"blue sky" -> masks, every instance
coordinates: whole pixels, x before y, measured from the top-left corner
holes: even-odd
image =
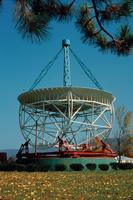
[[[127,111],[133,111],[133,72],[133,55],[126,57],[120,57],[110,54],[103,54],[93,47],[82,43],[80,34],[77,30],[71,23],[67,24],[57,24],[55,23],[51,24],[51,34],[49,38],[45,40],[40,44],[33,44],[29,41],[22,39],[15,29],[13,19],[11,14],[12,6],[11,1],[6,1],[0,16],[0,92],[0,142],[0,149],[11,148],[18,148],[24,141],[19,128],[19,120],[18,116],[19,112],[19,104],[17,97],[23,92],[29,89],[35,79],[44,66],[48,63],[61,47],[62,39],[66,38],[70,39],[72,49],[91,70],[105,90],[113,94],[116,98],[115,107],[124,105]],[[38,86],[39,88],[44,87],[48,87],[63,86],[63,56],[62,54],[47,75]],[[71,59],[72,85],[83,87],[95,87],[82,72],[79,66],[72,57]]]

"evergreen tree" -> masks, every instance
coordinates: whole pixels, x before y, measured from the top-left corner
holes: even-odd
[[[133,0],[85,0],[70,0],[66,1],[54,0],[16,0],[15,14],[16,22],[16,26],[17,30],[21,33],[24,38],[27,37],[33,41],[37,40],[41,41],[48,35],[50,22],[54,20],[61,22],[72,20],[75,24],[78,29],[81,33],[83,42],[88,43],[96,47],[105,52],[109,52],[109,51],[118,55],[128,55],[132,52],[133,46],[133,33],[129,24],[131,23],[133,12]]]

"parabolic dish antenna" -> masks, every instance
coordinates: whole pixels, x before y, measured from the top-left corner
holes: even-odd
[[[79,60],[82,68],[84,71],[95,84],[97,86],[99,86],[98,89],[83,88],[75,87],[71,86],[70,70],[69,55],[69,51],[70,43],[67,39],[63,41],[64,55],[64,87],[51,88],[35,89],[33,87],[27,92],[21,94],[18,98],[20,105],[19,120],[22,133],[26,141],[30,139],[30,143],[32,146],[36,146],[36,148],[46,148],[55,147],[58,143],[60,138],[62,139],[71,145],[76,149],[82,144],[92,143],[97,135],[101,140],[107,138],[112,128],[114,112],[113,105],[115,99],[110,93],[103,91],[99,85],[100,85],[90,71],[90,70],[83,66],[83,63]],[[39,82],[43,76],[40,76],[41,78],[36,80],[33,86],[35,86]],[[42,70],[42,74],[46,74],[45,71],[49,69],[47,65],[47,69]]]

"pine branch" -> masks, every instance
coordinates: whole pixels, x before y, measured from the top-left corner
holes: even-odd
[[[97,22],[102,31],[105,33],[114,41],[114,37],[104,28],[99,18],[99,13],[97,9],[95,0],[92,0],[92,2],[94,9]]]
[[[110,32],[107,28],[107,23],[105,27],[105,22],[119,21],[118,26],[121,26],[120,22],[123,18],[127,18],[132,16],[133,10],[133,0],[123,0],[119,3],[114,3],[114,1],[108,0],[89,0],[90,3],[82,4],[75,4],[76,0],[72,0],[68,3],[64,3],[64,1],[56,0],[16,0],[16,9],[15,13],[16,23],[16,27],[21,34],[25,37],[30,38],[34,41],[35,40],[41,40],[48,36],[49,24],[52,20],[57,20],[60,22],[71,20],[74,16],[76,19],[76,25],[82,34],[82,38],[83,42],[89,43],[96,47],[105,52],[109,52],[109,51],[118,55],[128,55],[132,52],[133,46],[133,34],[131,30],[130,30],[128,26],[122,26],[117,35]],[[80,9],[77,9],[79,5]],[[74,14],[77,13],[77,15]]]
[[[0,9],[1,9],[3,1],[4,0],[0,0]]]
[[[16,6],[15,10],[16,26],[17,30],[21,33],[23,38],[29,38],[33,41],[37,40],[39,41],[45,38],[48,34],[48,30],[49,16],[48,16],[39,10],[34,10],[34,4],[29,4],[25,1],[21,0],[18,0]]]
[[[104,10],[100,10],[99,13],[100,11],[101,20],[107,22],[114,20],[115,21],[120,21],[124,17],[126,18],[131,16],[133,11],[132,9],[133,3],[133,1],[129,0],[127,0],[129,1],[125,0],[120,4],[121,3],[107,5]]]
[[[52,19],[53,19],[57,18],[58,8],[60,4],[59,1],[55,0],[48,0],[46,1],[45,2],[45,11],[43,12],[47,13],[48,16]]]
[[[124,25],[126,26],[121,26],[121,27],[120,31],[116,37],[116,43],[117,41],[116,50],[118,55],[128,55],[132,52],[133,48],[133,34],[130,29],[128,25]]]
[[[73,5],[75,1],[73,1],[69,4],[60,3],[59,7],[58,5],[57,13],[57,17],[58,21],[67,21],[71,19],[72,19],[74,10]]]

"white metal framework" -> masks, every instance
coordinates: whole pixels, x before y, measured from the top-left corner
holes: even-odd
[[[76,148],[81,144],[87,144],[91,143],[96,136],[102,139],[108,137],[112,128],[113,118],[114,113],[113,110],[113,106],[114,98],[111,94],[104,91],[92,89],[84,88],[80,88],[65,87],[61,88],[51,88],[47,89],[35,90],[31,92],[24,93],[18,97],[21,104],[20,107],[19,117],[20,125],[21,130],[25,139],[26,140],[30,139],[30,144],[37,147],[54,147],[58,142],[59,138],[60,138],[72,145]]]

